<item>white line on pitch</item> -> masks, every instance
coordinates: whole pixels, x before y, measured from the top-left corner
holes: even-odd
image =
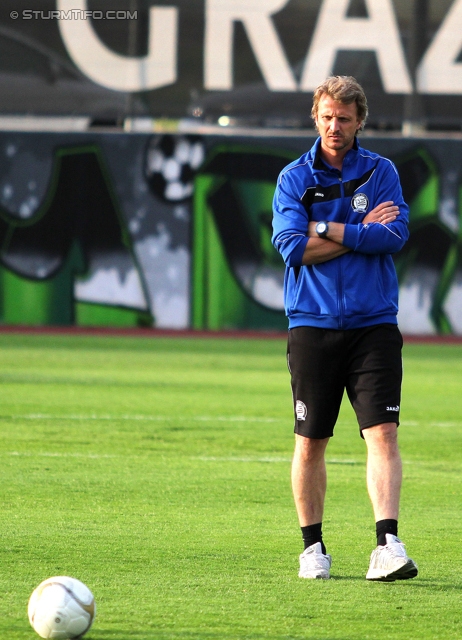
[[[90,454],[66,452],[62,453],[56,452],[24,452],[10,451],[5,454],[10,456],[27,457],[45,457],[68,458],[83,458],[90,459],[113,458],[121,457],[121,456],[106,454]]]
[[[262,457],[244,456],[240,457],[236,456],[221,457],[215,456],[198,456],[193,458],[205,462],[253,462],[276,463],[290,463],[293,458],[286,456],[266,456]],[[326,464],[353,465],[363,464],[365,463],[355,460],[331,458],[333,459],[326,459]]]
[[[110,420],[117,421],[169,421],[173,420],[177,421],[178,417],[155,415],[129,415],[125,414],[119,415],[105,415],[89,414],[85,415],[77,414],[64,415],[42,414],[39,413],[35,414],[28,414],[6,415],[0,416],[0,419],[47,420],[94,421],[106,421]],[[269,423],[284,422],[282,418],[244,416],[191,416],[187,417],[183,417],[181,421],[198,421],[211,422],[215,421],[224,422],[256,422]]]

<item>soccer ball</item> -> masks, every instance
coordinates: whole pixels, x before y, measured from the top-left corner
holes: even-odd
[[[41,638],[63,640],[82,637],[90,628],[95,617],[96,607],[93,595],[86,585],[74,578],[63,576],[57,576],[45,580],[33,591],[28,604],[28,616],[31,625]]]
[[[169,202],[179,203],[191,197],[193,193],[193,183],[195,175],[205,158],[205,149],[204,144],[199,136],[187,135],[168,135],[151,137],[147,149],[145,163],[145,176],[153,192],[163,200]]]

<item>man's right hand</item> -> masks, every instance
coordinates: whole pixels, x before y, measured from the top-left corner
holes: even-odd
[[[392,222],[396,219],[399,214],[399,206],[394,205],[393,201],[387,201],[380,204],[368,213],[362,221],[363,224],[377,222],[384,225],[388,223]]]

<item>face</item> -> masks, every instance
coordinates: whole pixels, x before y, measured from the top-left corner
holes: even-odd
[[[323,148],[332,152],[341,152],[346,153],[353,145],[355,136],[361,125],[361,121],[358,119],[356,103],[344,104],[336,101],[326,94],[321,97],[318,106],[318,111],[315,119],[315,123],[321,138],[321,144]]]

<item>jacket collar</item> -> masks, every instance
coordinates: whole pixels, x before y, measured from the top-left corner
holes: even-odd
[[[332,168],[322,160],[320,151],[321,147],[321,139],[322,138],[318,137],[315,142],[310,152],[312,156],[313,160],[313,169],[319,171],[324,171]],[[348,164],[355,159],[360,148],[357,137],[355,135],[353,146],[347,153],[344,159],[344,164]]]

